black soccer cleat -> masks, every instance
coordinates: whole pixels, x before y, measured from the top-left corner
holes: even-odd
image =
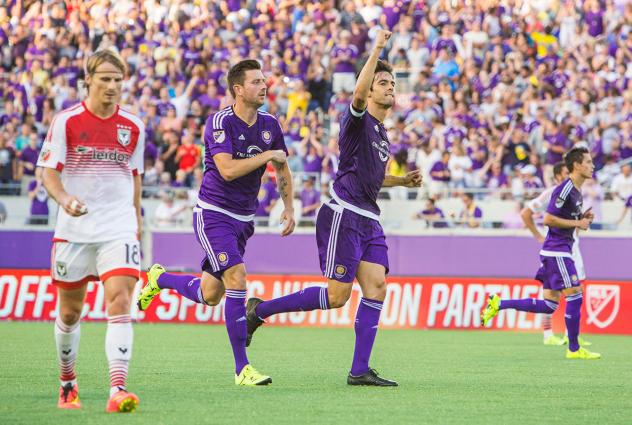
[[[355,376],[349,373],[347,380],[347,385],[366,386],[381,386],[385,387],[392,386],[398,386],[397,382],[395,381],[379,377],[377,371],[371,368],[365,373],[361,375]]]
[[[259,298],[253,298],[248,299],[246,306],[247,332],[246,347],[250,345],[253,335],[257,328],[261,326],[265,321],[260,319],[256,314],[256,306],[263,302],[263,300]]]

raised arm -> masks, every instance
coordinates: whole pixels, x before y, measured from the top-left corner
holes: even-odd
[[[376,37],[374,46],[369,56],[358,77],[353,95],[353,99],[352,103],[353,107],[356,111],[364,111],[366,108],[368,96],[373,81],[376,65],[382,50],[386,45],[392,34],[391,32],[384,30],[379,30]]]

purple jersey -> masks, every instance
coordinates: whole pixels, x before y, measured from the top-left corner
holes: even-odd
[[[390,145],[386,130],[380,122],[366,111],[358,112],[350,105],[341,118],[339,139],[340,153],[340,163],[332,189],[332,197],[343,206],[367,217],[377,219],[380,213],[376,200],[383,183],[385,177]]]
[[[300,196],[301,204],[303,208],[313,205],[320,202],[321,194],[313,188],[309,190],[305,189],[301,191]],[[316,209],[303,214],[303,217],[314,217],[316,214]]]
[[[582,215],[582,206],[583,200],[581,192],[575,187],[571,179],[567,179],[553,190],[547,209],[547,213],[566,220],[579,220]],[[571,255],[574,238],[575,228],[566,228],[550,227],[541,252],[542,255],[555,256],[564,256],[558,254],[566,254]]]
[[[229,153],[235,161],[250,158],[269,150],[282,150],[287,153],[281,128],[276,118],[266,112],[258,111],[256,122],[251,126],[239,119],[230,106],[212,115],[207,119],[204,130],[205,152],[205,171],[203,181],[200,189],[198,203],[200,207],[239,216],[239,219],[251,220],[256,210],[258,202],[257,198],[261,183],[261,179],[266,167],[261,167],[248,174],[227,182],[221,175],[213,159],[216,154],[223,153]]]
[[[31,216],[44,216],[48,217],[49,213],[48,202],[48,194],[46,190],[43,185],[37,185],[37,181],[34,180],[29,183],[28,190],[29,192],[34,190],[37,186],[37,191],[31,203],[30,212]]]
[[[277,191],[276,184],[270,180],[261,186],[258,195],[258,206],[255,213],[255,216],[260,217],[268,217],[270,213],[265,210],[271,205],[271,203],[280,197]]]

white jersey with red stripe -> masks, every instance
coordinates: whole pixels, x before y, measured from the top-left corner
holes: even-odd
[[[67,193],[75,196],[87,206],[88,213],[77,218],[70,216],[63,209],[59,208],[54,238],[78,243],[103,242],[136,236],[138,226],[133,199],[134,191],[133,176],[143,173],[145,134],[144,124],[137,116],[118,106],[115,113],[108,119],[103,119],[93,114],[82,103],[58,113],[53,120],[39,156],[38,166],[58,169],[61,173],[61,181]]]

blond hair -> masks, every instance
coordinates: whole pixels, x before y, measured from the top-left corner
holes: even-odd
[[[124,75],[128,69],[124,60],[116,51],[108,49],[104,49],[96,52],[88,58],[86,65],[85,71],[86,75],[93,75],[96,71],[98,67],[104,63],[109,63],[116,67]]]

